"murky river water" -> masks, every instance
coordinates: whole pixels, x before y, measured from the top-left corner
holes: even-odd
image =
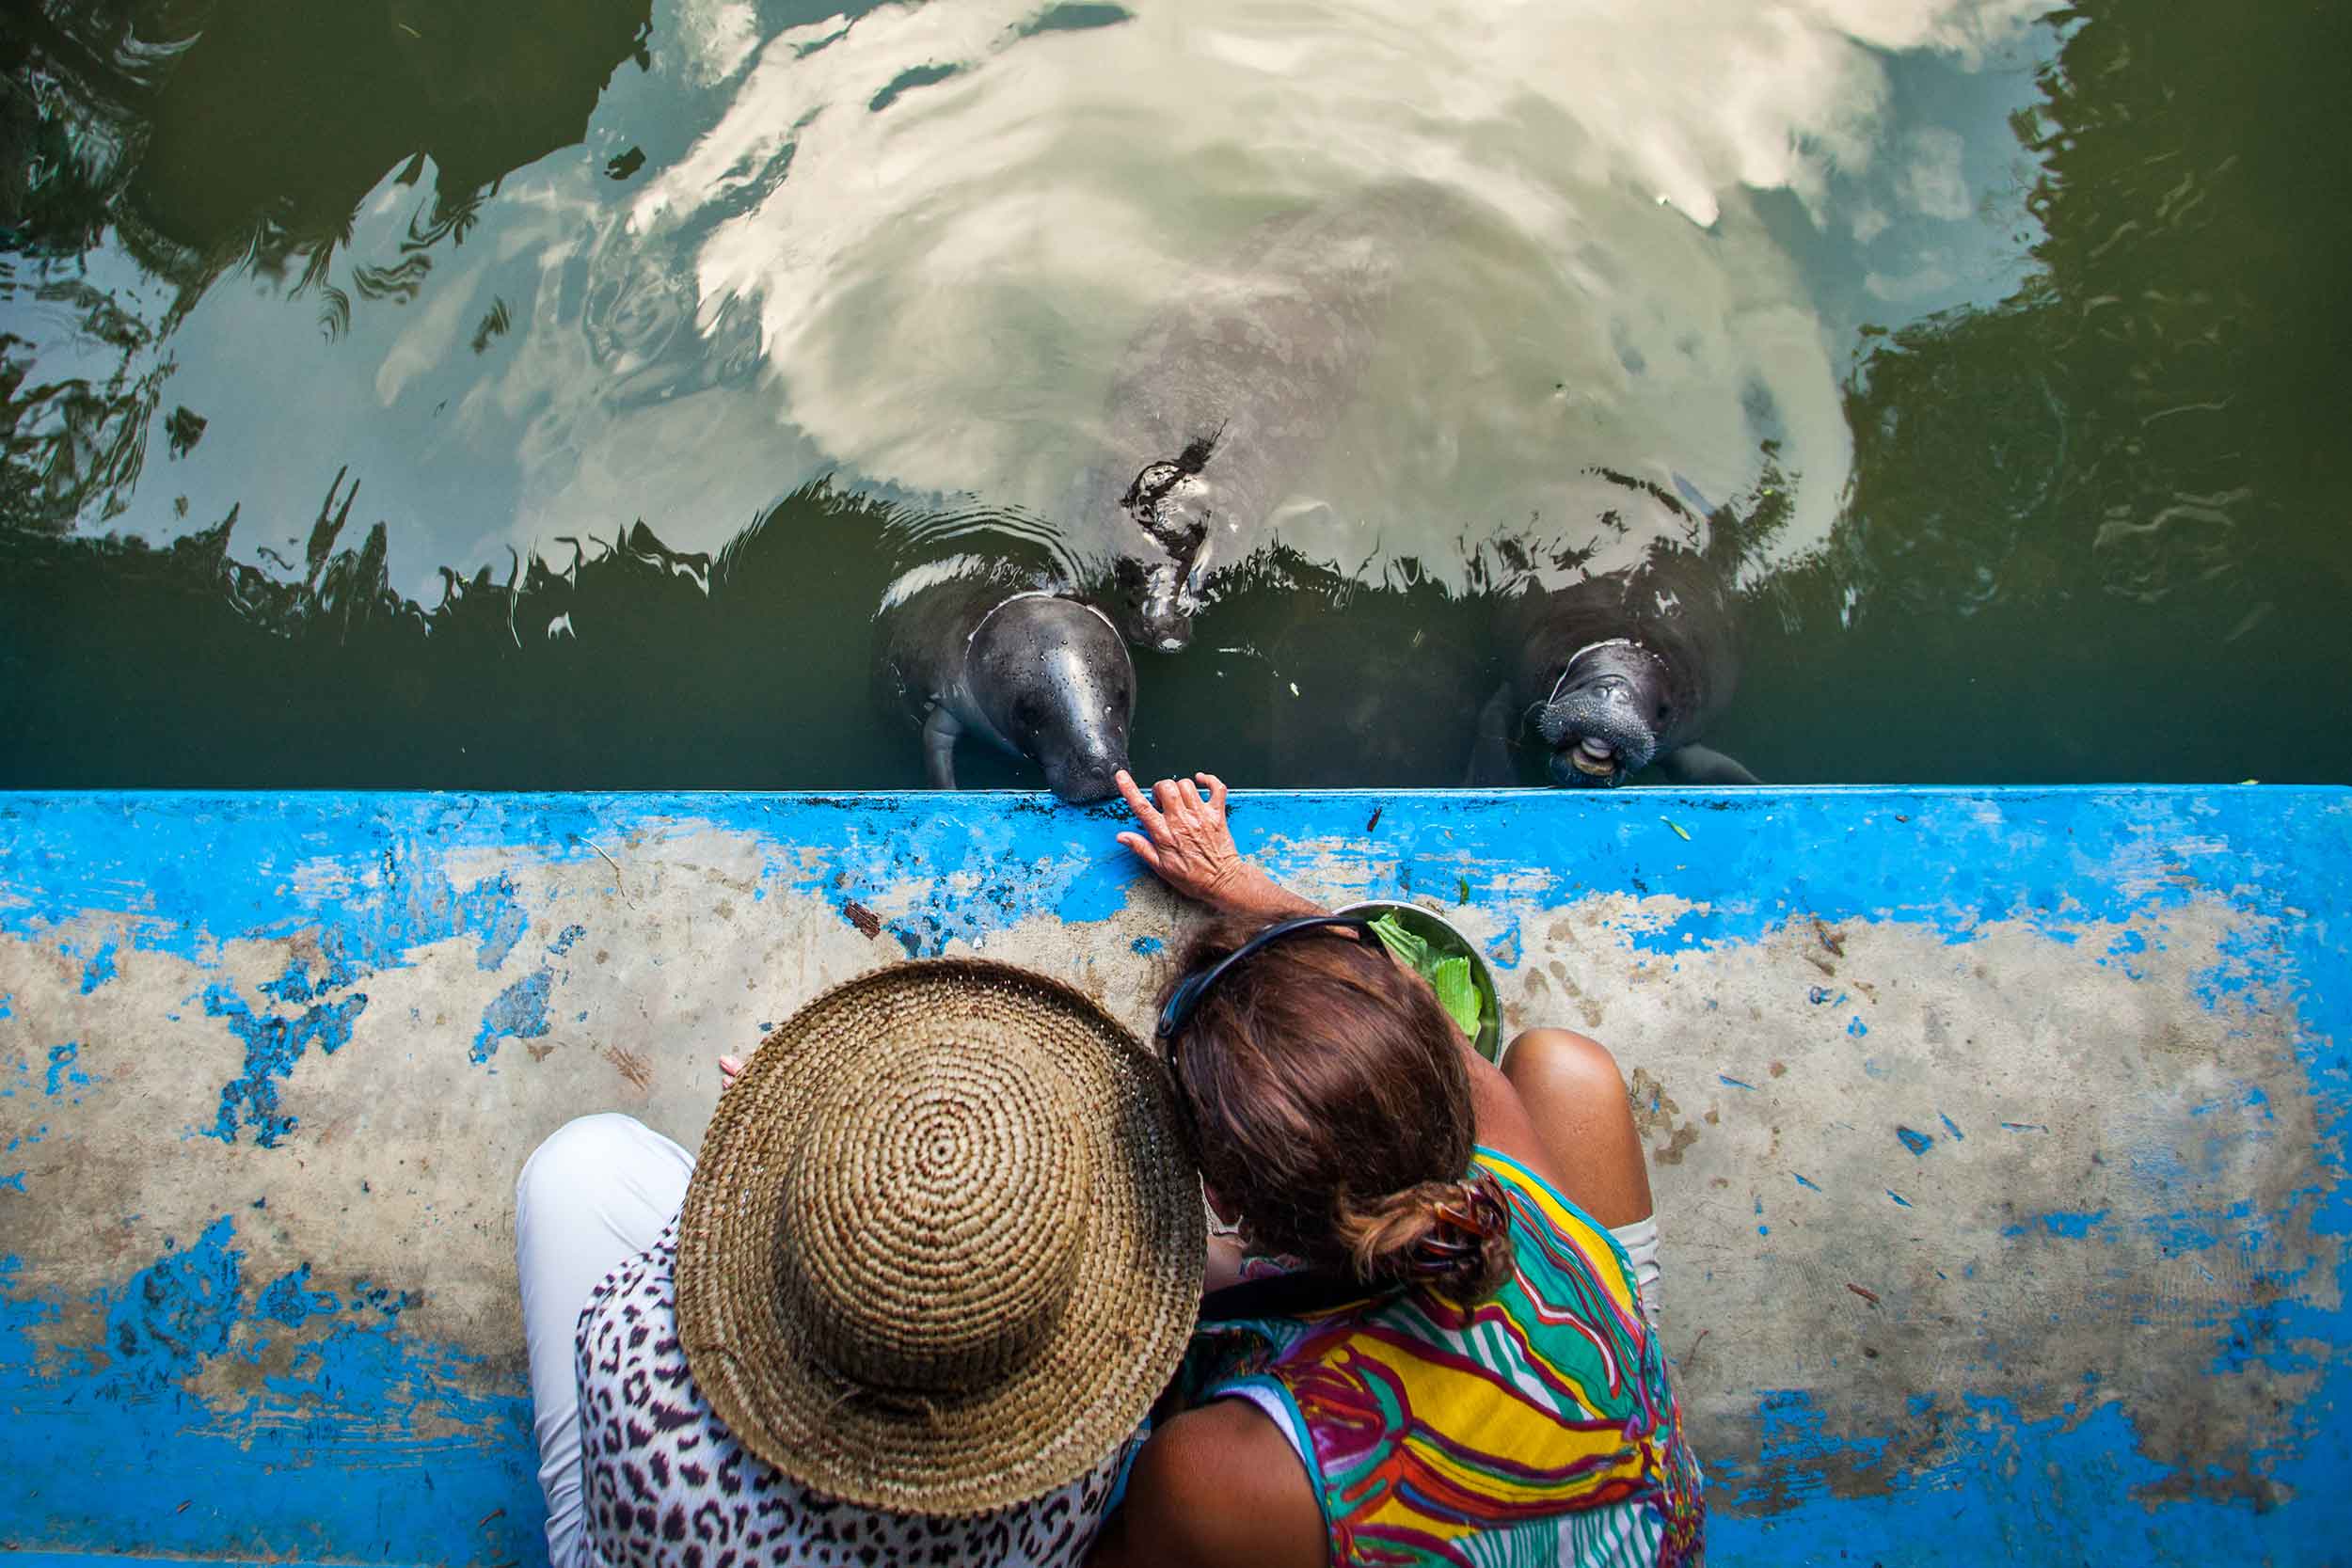
[[[1736,535],[1746,650],[1740,695],[1708,739],[1773,781],[2352,778],[2352,549],[2341,481],[2352,314],[2341,284],[2352,166],[2328,103],[2352,31],[2339,8],[2111,0],[2058,14],[2034,0],[1581,0],[1580,4],[958,0],[850,9],[800,0],[51,1],[0,19],[0,784],[872,785],[920,782],[916,738],[870,691],[871,619],[891,578],[916,562],[1006,552],[1085,576],[1122,547],[1090,479],[1124,462],[1120,421],[1172,303],[1306,298],[1349,340],[1249,526],[1218,545],[1192,648],[1139,659],[1138,767],[1216,767],[1249,784],[1453,784],[1493,671],[1486,585],[1515,539],[1609,547],[1578,484],[1597,466],[1656,485]],[[967,784],[1024,777],[972,755]]]

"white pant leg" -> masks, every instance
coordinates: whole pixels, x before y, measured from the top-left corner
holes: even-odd
[[[1626,1250],[1631,1266],[1638,1305],[1653,1332],[1659,1331],[1661,1321],[1661,1268],[1659,1260],[1659,1232],[1655,1213],[1629,1225],[1611,1228],[1611,1233]]]
[[[576,1118],[553,1133],[528,1158],[517,1180],[516,1197],[516,1256],[542,1485],[547,1504],[547,1534],[551,1568],[596,1568],[585,1533],[576,1359],[577,1323],[591,1293],[611,1271],[652,1246],[680,1210],[693,1162],[685,1148],[624,1114],[607,1113]]]

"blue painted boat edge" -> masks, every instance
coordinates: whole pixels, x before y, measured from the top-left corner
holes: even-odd
[[[1645,785],[1609,790],[1565,790],[1540,786],[1422,788],[1230,786],[1232,799],[1295,800],[1348,799],[1488,802],[1542,800],[1599,803],[1688,799],[1732,801],[1827,797],[1989,798],[2006,800],[2087,796],[2185,797],[2302,794],[2352,799],[2352,784],[2315,782],[2138,783],[2117,781],[2099,783],[1965,784],[1908,783],[1771,784],[1755,786]],[[1028,800],[1069,815],[1124,814],[1125,806],[1117,800],[1071,806],[1043,790],[766,790],[728,788],[556,790],[308,788],[158,788],[0,790],[0,808],[63,801],[346,800],[490,800],[519,803],[622,800],[637,801],[676,800],[907,805],[921,802]]]
[[[2340,786],[2224,786],[1650,791],[1576,796],[1548,792],[1260,792],[1242,799],[1290,808],[1242,816],[1242,832],[1369,832],[1361,812],[1377,800],[1402,856],[1453,873],[1437,842],[1445,824],[1460,827],[1506,822],[1535,805],[1549,821],[1628,824],[1646,830],[1637,863],[1665,892],[1677,875],[1719,890],[1804,849],[1823,857],[1804,909],[1869,915],[1879,894],[1920,873],[1882,869],[1875,883],[1856,878],[1881,853],[1823,831],[1865,822],[1881,836],[1907,800],[1993,800],[2015,815],[2009,835],[1979,847],[2022,845],[2018,865],[1987,873],[2005,885],[2088,889],[2135,822],[2185,823],[2207,805],[2220,814],[2213,846],[2186,851],[2197,869],[2234,876],[2211,881],[2242,908],[2280,922],[2284,972],[2302,994],[2302,1054],[2327,1138],[2341,1137],[2352,1104],[2335,1052],[2352,1041],[2352,996],[2344,990],[2344,880],[2352,861],[2352,790]],[[2329,1420],[2302,1449],[2279,1455],[2275,1470],[2296,1489],[2294,1505],[2264,1517],[2236,1503],[2137,1494],[2169,1478],[2141,1456],[2126,1413],[2111,1403],[2062,1419],[2030,1423],[1993,1400],[1968,1411],[1976,1431],[1945,1463],[1871,1497],[1806,1493],[1774,1514],[1719,1513],[1710,1531],[1719,1560],[1771,1564],[1852,1560],[1956,1563],[2016,1555],[2021,1540],[2039,1540],[2050,1560],[2130,1554],[2153,1560],[2202,1560],[2217,1539],[2280,1561],[2323,1560],[2352,1528],[2352,1488],[2328,1483],[2344,1455],[2344,1423]],[[671,814],[721,829],[783,832],[876,814],[909,825],[946,818],[917,867],[935,874],[973,827],[999,826],[1019,854],[1088,853],[1119,805],[1073,810],[1013,791],[957,795],[523,795],[153,793],[0,798],[0,873],[43,879],[12,851],[70,844],[83,823],[146,806],[136,854],[156,864],[197,853],[209,840],[190,817],[257,816],[274,832],[319,831],[326,852],[358,857],[480,817],[472,834],[521,833],[575,859],[592,852],[560,848],[564,825],[648,823]],[[1757,1389],[1774,1461],[1799,1471],[1856,1444],[1832,1435],[1802,1390]],[[1025,905],[1077,919],[1114,894],[1099,867],[1075,879],[1025,885]],[[1591,886],[1606,885],[1611,865],[1635,864],[1622,846],[1581,839],[1573,847],[1512,845],[1497,863],[1594,862]],[[2352,1343],[2352,1315],[2302,1303],[2296,1307],[2298,1332],[2339,1347]],[[2352,1225],[2338,1155],[2317,1233],[2342,1236]],[[191,1560],[12,1551],[12,1562],[183,1561]],[[289,906],[285,895],[256,887],[239,908],[275,919]],[[1901,906],[1908,916],[1946,930],[1965,931],[1939,904]],[[2330,1362],[2312,1405],[2341,1406],[2342,1363]],[[1655,819],[1679,806],[1701,842],[1669,836]],[[2146,908],[2172,894],[2137,889],[2114,908]],[[1752,920],[1669,928],[1738,936]],[[1719,838],[1704,827],[1727,808],[1742,827]],[[2023,1454],[2043,1463],[2042,1475],[2020,1482],[2011,1466]],[[1972,847],[1956,822],[1937,847],[1956,854]],[[2074,843],[2085,859],[2028,863]],[[485,1479],[520,1494],[527,1470]],[[1679,866],[1723,850],[1724,867]],[[323,912],[348,916],[350,897]],[[426,1348],[403,1337],[404,1355]]]

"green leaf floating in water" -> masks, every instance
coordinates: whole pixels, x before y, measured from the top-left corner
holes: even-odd
[[[1405,927],[1393,911],[1371,923],[1370,927],[1391,953],[1430,983],[1442,1007],[1469,1039],[1476,1040],[1483,1022],[1483,1010],[1469,957],[1458,954],[1448,956],[1439,953],[1429,941]]]

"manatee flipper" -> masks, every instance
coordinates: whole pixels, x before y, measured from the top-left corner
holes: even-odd
[[[1659,760],[1660,769],[1674,783],[1691,785],[1761,784],[1761,781],[1741,764],[1725,754],[1702,746],[1685,745]]]
[[[1505,787],[1517,781],[1509,752],[1509,744],[1518,718],[1514,708],[1512,688],[1506,681],[1481,709],[1465,778],[1465,787],[1482,788]]]
[[[957,787],[953,768],[953,751],[963,726],[945,703],[933,707],[925,721],[922,732],[928,780],[930,787],[952,790]]]

